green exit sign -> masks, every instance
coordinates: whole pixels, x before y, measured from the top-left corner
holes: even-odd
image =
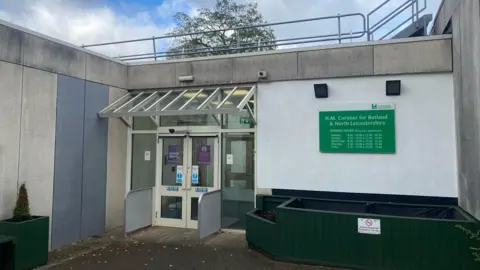
[[[252,122],[253,121],[249,118],[241,118],[240,120],[240,124],[251,124]]]

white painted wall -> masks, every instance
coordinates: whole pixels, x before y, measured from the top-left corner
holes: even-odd
[[[457,174],[454,111],[453,74],[429,74],[300,81],[278,82],[260,84],[258,89],[257,166],[257,188],[270,188],[340,192],[457,197]],[[323,153],[319,152],[319,125],[318,113],[321,108],[336,103],[341,104],[359,102],[394,102],[396,106],[396,154],[365,154]],[[398,79],[402,81],[402,96],[389,97],[385,96],[385,81]],[[329,88],[329,99],[315,99],[313,87],[314,83],[327,83]]]

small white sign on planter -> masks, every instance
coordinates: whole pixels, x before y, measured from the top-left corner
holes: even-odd
[[[378,219],[374,219],[358,218],[358,233],[365,234],[381,235],[381,221]]]

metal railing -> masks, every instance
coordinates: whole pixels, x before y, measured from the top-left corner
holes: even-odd
[[[388,23],[395,19],[407,10],[411,8],[411,15],[398,24],[389,31],[379,38],[377,40],[382,40],[388,37],[393,33],[410,21],[413,23],[419,19],[421,13],[426,10],[427,6],[427,0],[423,0],[423,4],[420,8],[419,0],[407,0],[398,6],[392,11],[381,17],[377,22],[372,24],[372,16],[379,13],[391,0],[386,0],[377,7],[367,14],[367,40],[375,40],[374,35],[377,32],[384,26]]]
[[[246,52],[261,51],[267,48],[278,48],[284,46],[303,44],[309,44],[336,41],[340,43],[345,40],[351,41],[360,39],[366,36],[366,40],[373,40],[375,35],[383,26],[397,18],[407,9],[411,8],[411,15],[379,39],[384,39],[397,30],[411,19],[412,23],[419,19],[420,13],[426,10],[427,4],[427,0],[423,0],[424,4],[421,9],[419,5],[419,0],[407,0],[398,6],[391,12],[385,12],[384,7],[387,7],[389,3],[393,3],[394,0],[386,0],[365,16],[361,13],[339,14],[338,15],[296,20],[228,28],[182,34],[177,34],[131,40],[82,45],[85,48],[144,42],[152,42],[153,50],[151,53],[134,54],[115,57],[120,60],[127,61],[151,59],[156,60],[160,58],[182,58],[186,56],[198,56],[228,54]],[[329,34],[279,39],[270,41],[260,40],[249,42],[241,42],[240,35],[243,30],[265,28],[274,26],[287,25],[310,22],[326,21],[328,20],[337,22],[336,32]],[[219,32],[233,32],[234,40],[231,44],[218,46],[171,50],[171,49],[157,51],[157,41],[161,41],[170,39],[187,38],[202,34],[218,33]],[[342,30],[342,19],[357,19],[361,29],[354,31],[345,31],[344,26]],[[374,16],[379,14],[382,9],[385,14],[376,23],[372,23]]]

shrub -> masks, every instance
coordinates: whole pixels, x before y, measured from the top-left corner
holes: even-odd
[[[475,232],[472,231],[468,229],[461,225],[456,225],[456,227],[463,231],[466,235],[467,234],[470,239],[474,239],[475,240],[480,241],[480,230],[478,230]],[[475,261],[480,263],[480,247],[471,247],[469,248],[473,256]]]
[[[28,194],[25,184],[22,184],[20,187],[15,207],[13,211],[13,220],[18,222],[28,220],[32,219],[31,218],[30,209],[29,205]]]

